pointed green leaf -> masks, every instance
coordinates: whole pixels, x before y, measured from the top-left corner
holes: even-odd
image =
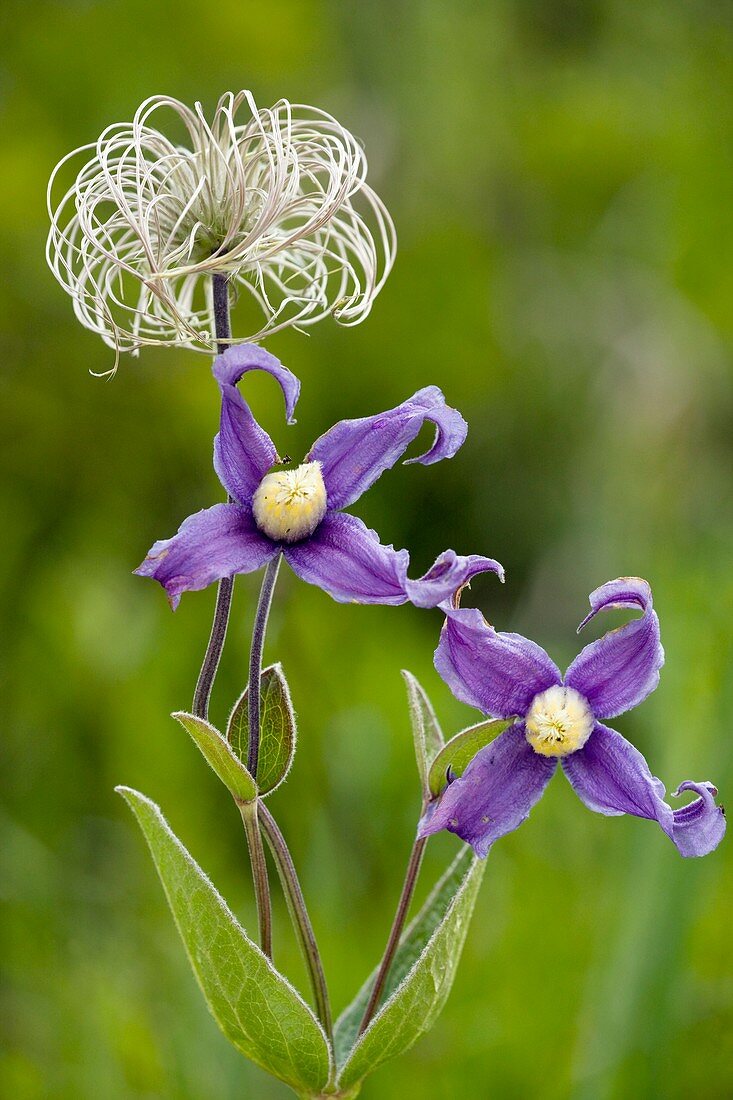
[[[176,712],[172,716],[187,730],[209,764],[237,800],[246,802],[254,800],[257,796],[257,789],[252,777],[244,765],[234,753],[227,742],[217,730],[205,720],[184,712]]]
[[[261,678],[260,699],[261,728],[257,775],[257,785],[261,796],[270,793],[284,781],[290,769],[295,751],[297,731],[296,721],[289,690],[281,665],[277,663],[263,670]],[[237,757],[246,762],[248,746],[248,689],[245,690],[232,710],[227,729],[227,739]]]
[[[407,689],[408,701],[418,769],[424,798],[428,799],[430,795],[428,779],[429,770],[432,759],[443,747],[444,739],[432,706],[424,690],[415,677],[408,670],[401,670]]]
[[[489,719],[461,731],[448,741],[434,759],[429,769],[428,784],[431,799],[438,796],[446,786],[448,781],[447,775],[449,767],[453,777],[460,777],[476,753],[515,721],[515,717],[507,719]]]
[[[127,787],[118,787],[136,816],[146,838],[190,961],[213,1016],[227,1039],[248,1058],[301,1093],[322,1093],[330,1075],[330,1055],[325,1035],[310,1008],[247,935],[218,892],[169,827],[157,806],[140,793]]]
[[[338,1062],[344,1065],[337,1085],[345,1089],[354,1085],[383,1062],[403,1052],[431,1027],[445,1003],[453,981],[486,862],[475,858],[469,848],[464,848],[436,885],[420,912],[404,933],[386,984],[384,1004],[361,1038],[356,1038],[376,972],[372,974],[355,999],[336,1022],[335,1043]]]

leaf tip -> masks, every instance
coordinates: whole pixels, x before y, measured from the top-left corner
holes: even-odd
[[[124,784],[119,784],[114,787],[114,791],[122,797],[123,797],[129,806],[133,809],[135,804],[145,800],[145,796],[136,790]]]

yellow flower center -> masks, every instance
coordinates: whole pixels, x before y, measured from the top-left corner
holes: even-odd
[[[327,495],[319,461],[301,464],[294,470],[276,471],[266,475],[255,492],[253,500],[253,513],[256,524],[269,537],[278,541],[295,542],[312,534],[325,516],[327,505]]]
[[[578,750],[587,742],[594,725],[594,717],[585,698],[571,687],[554,686],[539,694],[533,699],[525,720],[526,738],[535,752],[545,756],[562,757]]]

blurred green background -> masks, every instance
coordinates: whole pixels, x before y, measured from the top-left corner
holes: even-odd
[[[79,326],[44,262],[46,180],[57,159],[159,91],[212,107],[222,90],[250,87],[263,106],[282,96],[327,108],[365,140],[375,186],[394,215],[401,241],[395,271],[363,327],[278,334],[267,345],[304,379],[298,426],[286,430],[273,383],[247,382],[256,413],[293,456],[336,419],[388,408],[424,384],[439,383],[472,425],[466,446],[451,463],[395,469],[354,509],[395,545],[411,547],[416,573],[446,547],[493,554],[507,565],[507,586],[482,578],[471,595],[497,625],[530,634],[564,662],[578,650],[574,632],[592,588],[615,575],[640,574],[652,582],[668,659],[659,690],[641,709],[617,721],[671,788],[685,778],[717,780],[724,800],[733,787],[732,539],[733,17],[729,3],[596,0],[446,0],[142,2],[11,3],[1,18],[0,247],[2,251],[2,699],[5,789],[2,817],[4,1028],[0,1092],[11,1098],[282,1098],[288,1092],[231,1051],[209,1017],[187,965],[141,836],[112,786],[123,781],[149,794],[251,929],[253,911],[244,839],[231,801],[168,713],[188,705],[210,624],[214,590],[188,596],[173,617],[158,586],[130,575],[154,539],[171,534],[185,515],[222,497],[209,460],[218,402],[206,359],[187,352],[146,351],[108,383],[89,376],[111,366],[112,352]],[[494,848],[456,986],[437,1028],[405,1057],[381,1069],[364,1088],[364,1098],[664,1098],[733,1095],[731,840],[706,860],[686,863],[652,823],[590,815],[559,777],[526,825]],[[418,800],[400,667],[422,678],[449,733],[477,718],[454,700],[431,667],[440,613],[342,606],[284,573],[265,656],[283,660],[300,716],[300,747],[291,779],[270,803],[293,847],[339,1010],[381,954],[413,833]],[[238,581],[233,622],[211,714],[220,721],[244,682],[255,578]],[[277,961],[305,988],[303,972],[278,901]],[[422,893],[458,846],[444,836],[430,845]]]

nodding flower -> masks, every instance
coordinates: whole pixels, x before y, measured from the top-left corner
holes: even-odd
[[[311,325],[330,313],[343,324],[354,325],[365,319],[393,264],[397,242],[393,222],[383,203],[366,182],[367,162],[362,148],[351,133],[326,111],[281,100],[271,108],[259,109],[249,91],[223,94],[210,122],[198,102],[193,109],[170,96],[152,96],[139,107],[132,122],[109,125],[97,140],[66,155],[53,172],[47,194],[51,223],[46,252],[53,273],[72,298],[77,319],[118,352],[135,352],[143,345],[181,346],[210,353],[214,348],[211,281],[201,276],[224,275],[233,291],[248,292],[264,315],[264,323],[238,342],[252,341],[290,325]],[[60,168],[81,161],[74,182],[57,201],[55,197]],[[159,115],[167,113],[176,136],[157,128]]]
[[[385,471],[395,465],[427,421],[435,426],[434,444],[421,456],[407,460],[427,465],[453,456],[465,441],[467,426],[459,411],[447,405],[441,391],[435,386],[425,387],[391,410],[360,419],[341,421],[322,435],[297,467],[283,470],[272,440],[256,420],[236,385],[244,374],[257,368],[271,374],[282,387],[288,419],[291,423],[300,385],[294,374],[264,349],[250,345],[229,349],[215,360],[213,370],[222,394],[220,429],[214,444],[214,467],[231,500],[191,515],[172,538],[156,542],[136,573],[156,579],[164,588],[174,609],[184,591],[199,590],[222,578],[258,570],[282,554],[298,577],[321,588],[339,602],[436,607],[476,574],[487,570],[503,576],[502,567],[491,558],[445,551],[421,579],[408,579],[409,553],[381,543],[376,533],[346,511]]]
[[[653,609],[649,583],[632,577],[609,581],[590,594],[591,610],[581,627],[606,608],[630,608],[643,614],[584,647],[563,676],[542,647],[518,634],[497,632],[476,609],[443,604],[447,616],[435,656],[435,667],[458,699],[496,717],[516,718],[511,726],[478,752],[464,772],[428,808],[419,828],[423,837],[447,828],[472,845],[478,856],[486,856],[495,840],[520,826],[542,794],[559,764],[582,802],[593,812],[609,816],[628,814],[656,821],[685,858],[709,854],[720,842],[725,832],[725,813],[715,803],[716,789],[711,782],[684,781],[674,794],[690,791],[697,797],[674,811],[665,800],[665,786],[652,774],[642,754],[619,733],[603,723],[638,705],[656,688],[664,658],[658,618]]]

